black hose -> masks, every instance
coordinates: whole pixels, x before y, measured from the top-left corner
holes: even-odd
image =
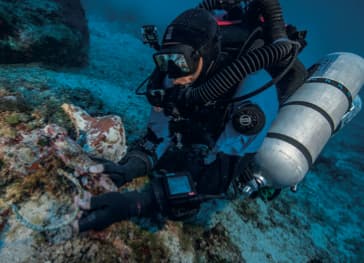
[[[246,100],[266,90],[272,86],[273,85],[277,84],[290,70],[293,66],[297,59],[299,47],[295,47],[292,49],[293,55],[290,61],[285,69],[276,77],[258,89],[245,95],[238,97],[232,99],[220,100],[213,103],[214,104],[218,103],[219,104],[227,104],[241,101]]]
[[[257,35],[262,32],[262,28],[261,27],[257,27],[257,28],[253,30],[253,31],[248,37],[245,41],[238,54],[237,57],[238,58],[243,55],[246,51],[247,47],[249,47],[254,43],[251,43],[257,39]]]
[[[224,96],[230,92],[247,76],[262,69],[276,64],[282,60],[287,58],[291,51],[293,45],[289,42],[278,42],[278,43],[265,46],[249,52],[245,55],[233,61],[231,65],[226,67],[216,74],[211,78],[201,85],[192,89],[187,96],[190,101],[194,104],[206,104]]]
[[[252,0],[232,0],[225,2],[224,2],[220,0],[204,0],[196,7],[198,8],[202,8],[210,11],[218,9],[225,9],[229,7],[233,7],[238,5],[243,2],[246,8],[251,1],[252,3]]]
[[[261,9],[264,18],[268,29],[270,39],[271,43],[278,39],[283,38],[287,38],[285,27],[285,21],[284,23],[283,12],[279,0],[256,0],[251,2],[252,5]],[[224,9],[224,5],[221,1],[217,0],[203,0],[198,6],[198,8],[202,8],[210,11],[218,9]],[[240,1],[235,1],[238,2]]]
[[[199,4],[198,7],[198,8],[202,8],[210,11],[218,9],[222,8],[221,7],[221,3],[220,5],[219,0],[205,0]]]
[[[228,94],[246,77],[250,74],[262,69],[270,67],[287,58],[290,53],[292,45],[288,42],[283,41],[256,49],[237,59],[230,65],[201,85],[191,90],[187,95],[189,100],[194,104],[208,104],[223,96]],[[252,1],[255,7],[258,6],[265,19],[268,30],[269,41],[273,42],[278,41],[281,39],[288,39],[284,22],[282,9],[278,0],[256,0]],[[198,7],[212,10],[221,8],[221,4],[219,0],[204,0]],[[270,86],[276,83],[272,82],[271,81]],[[278,77],[282,78],[282,74]],[[278,81],[276,77],[274,81]]]
[[[265,21],[265,25],[267,26],[268,32],[269,41],[273,42],[277,40],[282,38],[287,39],[287,36],[285,22],[283,16],[283,12],[279,0],[255,0],[252,5],[259,8],[261,11]]]
[[[292,67],[286,75],[281,80],[276,83],[276,87],[277,87],[280,105],[282,105],[298,88],[302,86],[307,78],[308,73],[305,67],[299,59],[297,58]],[[273,79],[280,75],[283,70],[287,68],[287,64],[285,62],[284,64],[275,66],[271,68],[267,68],[267,71]]]

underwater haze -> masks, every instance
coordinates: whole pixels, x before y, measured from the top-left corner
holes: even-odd
[[[364,56],[363,12],[364,8],[364,1],[356,0],[348,0],[344,1],[338,0],[331,1],[315,0],[296,1],[282,0],[280,2],[282,6],[286,22],[296,25],[300,29],[307,29],[309,33],[308,38],[309,45],[302,54],[302,60],[306,65],[310,65],[316,62],[317,58],[321,57],[328,53],[340,51],[352,52]],[[159,25],[162,33],[167,24],[179,13],[186,9],[197,5],[200,2],[196,0],[173,1],[161,0],[151,0],[147,1],[139,0],[130,1],[126,0],[107,0],[102,2],[95,0],[83,0],[84,4],[90,12],[98,13],[100,15],[121,21],[134,23],[139,26],[143,24],[154,24]]]
[[[334,52],[352,52],[364,57],[364,44],[363,19],[364,1],[358,0],[350,0],[318,1],[312,0],[298,1],[282,0],[280,2],[283,10],[286,23],[295,25],[300,30],[308,30],[308,35],[307,37],[308,45],[300,56],[303,63],[308,67],[327,54]],[[89,12],[113,21],[120,21],[121,23],[132,24],[135,26],[132,32],[139,38],[139,26],[146,24],[153,24],[158,26],[160,36],[164,31],[165,27],[182,11],[197,5],[201,1],[193,0],[176,1],[158,0],[152,0],[148,1],[138,0],[131,1],[125,0],[109,0],[100,2],[96,0],[83,0],[84,5]],[[363,90],[360,94],[364,94]],[[364,114],[360,115],[364,118]]]
[[[71,208],[76,189],[57,173],[60,169],[72,176],[94,162],[88,157],[90,146],[87,141],[82,126],[89,122],[97,123],[99,116],[113,117],[112,127],[123,133],[119,136],[120,152],[145,134],[151,108],[145,97],[135,95],[135,89],[154,69],[153,50],[141,42],[140,27],[146,24],[157,24],[160,37],[170,21],[186,9],[197,6],[198,0],[28,0],[17,1],[0,0],[0,263],[77,262],[179,262],[284,263],[288,262],[307,263],[364,263],[364,109],[345,127],[330,139],[316,162],[299,185],[296,194],[285,188],[277,198],[270,202],[261,198],[252,199],[216,200],[205,202],[195,220],[191,222],[167,221],[162,224],[146,219],[119,222],[100,232],[91,232],[75,236],[65,230],[40,233],[22,225],[9,208],[9,204],[17,203],[21,213],[31,219],[32,223],[55,224],[64,221]],[[351,52],[364,57],[363,0],[280,0],[286,23],[308,31],[307,46],[299,56],[307,68],[331,52]],[[87,175],[80,181],[88,190],[100,193],[106,185],[102,178]],[[122,191],[139,190],[149,178],[144,177],[122,187]],[[123,123],[125,130],[116,125],[115,119]],[[68,107],[68,113],[64,103],[81,107]],[[111,146],[105,144],[103,150],[110,150]],[[102,140],[95,136],[94,140],[101,144]],[[364,88],[359,94],[364,99]]]

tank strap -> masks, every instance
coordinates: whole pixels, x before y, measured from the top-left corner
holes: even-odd
[[[286,142],[297,148],[304,156],[306,159],[309,167],[311,167],[313,163],[313,158],[311,154],[307,148],[301,143],[295,139],[291,137],[278,133],[268,133],[267,136],[268,138],[272,138],[281,140]]]
[[[346,97],[348,101],[348,107],[347,112],[349,112],[352,104],[353,99],[351,93],[349,89],[342,84],[334,80],[326,78],[325,78],[314,77],[309,79],[305,82],[310,83],[325,83],[330,85],[340,90]]]
[[[312,103],[307,102],[303,101],[294,101],[286,103],[280,108],[286,107],[284,106],[297,105],[304,106],[312,109],[318,112],[319,113],[326,119],[330,126],[331,130],[331,134],[333,134],[335,131],[335,127],[334,122],[330,115],[324,110],[320,107]]]

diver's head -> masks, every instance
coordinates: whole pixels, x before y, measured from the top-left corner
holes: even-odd
[[[215,19],[211,13],[203,9],[196,8],[185,11],[175,19],[172,22],[167,28],[163,38],[162,46],[161,50],[154,55],[155,62],[160,71],[166,72],[169,78],[184,82],[187,80],[194,81],[199,78],[207,77],[213,66],[220,52],[220,39],[219,28]],[[184,83],[176,83],[182,85]]]

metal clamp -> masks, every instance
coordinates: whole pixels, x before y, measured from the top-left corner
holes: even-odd
[[[267,185],[267,182],[265,178],[260,174],[254,174],[254,179],[253,179],[246,184],[241,191],[241,193],[247,196],[249,196],[253,194],[253,193],[257,191],[261,188]]]

